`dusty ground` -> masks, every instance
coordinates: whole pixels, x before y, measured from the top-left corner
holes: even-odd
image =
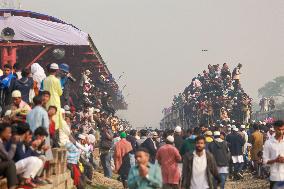
[[[267,189],[269,188],[269,184],[268,181],[264,180],[258,179],[253,178],[250,174],[246,174],[244,179],[239,181],[230,181],[232,180],[227,181],[225,189]],[[90,187],[90,189],[123,189],[122,184],[118,181],[113,179],[109,179],[104,177],[102,173],[96,172],[94,176],[94,183],[97,185],[95,186]]]
[[[259,179],[254,178],[252,175],[248,174],[246,174],[244,179],[239,181],[227,181],[225,188],[228,189],[268,189],[269,187],[269,182],[267,180]]]
[[[94,174],[94,178],[93,180],[94,186],[93,186],[89,188],[104,189],[123,189],[123,187],[121,183],[121,182],[118,181],[114,179],[110,179],[105,177],[104,176],[102,173],[96,172]]]

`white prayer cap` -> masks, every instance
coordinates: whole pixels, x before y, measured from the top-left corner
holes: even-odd
[[[57,70],[59,69],[59,67],[57,63],[53,63],[50,65],[50,69]]]
[[[176,126],[175,130],[173,130],[177,133],[179,133],[183,130],[182,129],[180,126]]]
[[[220,136],[220,131],[214,131],[214,136]]]
[[[20,98],[21,96],[21,92],[18,90],[14,90],[12,93],[12,98]]]
[[[171,135],[170,135],[166,138],[167,140],[168,141],[172,143],[174,143],[174,137]]]

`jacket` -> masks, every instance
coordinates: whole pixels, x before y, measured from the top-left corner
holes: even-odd
[[[194,151],[195,147],[195,138],[187,138],[182,145],[179,151],[181,156],[185,155],[187,152],[192,153]]]
[[[145,147],[144,148],[148,149],[150,156],[150,161],[151,163],[155,163],[155,159],[157,151],[157,147],[159,146],[157,142],[154,141],[150,138],[146,139],[141,145],[141,147]],[[155,144],[156,142],[156,148],[155,146],[154,142]]]
[[[33,85],[34,83],[32,78],[28,77],[23,77],[25,78],[21,78],[21,79],[16,81],[15,84],[15,90],[17,90],[21,91],[22,99],[27,103],[31,102],[30,101],[29,99],[30,91],[33,87]]]
[[[245,143],[245,139],[237,133],[235,132],[232,133],[227,136],[226,140],[228,143],[230,151],[232,156],[238,156],[243,155],[243,147]]]
[[[184,187],[186,189],[190,189],[191,183],[192,174],[193,166],[193,160],[194,156],[193,153],[186,153],[183,160],[182,179],[182,187]],[[211,153],[206,151],[207,166],[206,170],[206,174],[208,182],[209,187],[210,189],[214,189],[214,183],[215,179],[219,184],[220,182],[220,180],[217,168],[216,162],[212,154]]]
[[[174,141],[175,147],[179,150],[180,150],[184,141],[182,137],[182,136],[175,134],[174,137]]]
[[[217,166],[221,167],[225,167],[229,166],[230,154],[227,143],[226,141],[221,141],[221,138],[220,140],[216,139],[208,145],[208,149],[210,153],[214,156],[215,160],[216,160]]]
[[[17,146],[14,158],[13,158],[15,162],[17,162],[28,157],[34,156],[38,157],[40,154],[33,150],[31,148],[29,145],[22,143],[24,142],[21,142],[17,143]]]

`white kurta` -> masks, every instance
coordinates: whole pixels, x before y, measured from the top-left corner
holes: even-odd
[[[190,188],[193,189],[208,189],[209,187],[207,179],[206,170],[207,166],[207,162],[206,153],[204,149],[203,155],[200,157],[194,152],[192,172],[191,184]]]

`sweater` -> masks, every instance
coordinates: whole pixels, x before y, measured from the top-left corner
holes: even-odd
[[[209,144],[208,147],[209,152],[213,155],[216,161],[218,167],[225,167],[229,166],[229,161],[230,159],[229,154],[230,156],[229,150],[227,144],[227,142],[222,140],[219,138]]]

